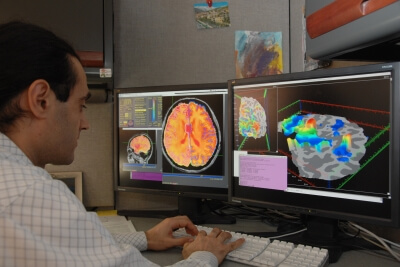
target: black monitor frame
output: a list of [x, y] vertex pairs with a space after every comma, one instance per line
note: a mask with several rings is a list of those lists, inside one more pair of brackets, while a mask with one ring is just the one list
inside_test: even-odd
[[[312, 79], [328, 78], [352, 75], [376, 73], [379, 72], [390, 73], [392, 77], [390, 92], [385, 92], [390, 94], [390, 132], [389, 136], [390, 146], [388, 154], [389, 160], [389, 169], [387, 172], [389, 176], [390, 197], [391, 197], [387, 216], [376, 215], [363, 211], [370, 209], [373, 204], [366, 202], [350, 200], [340, 200], [331, 198], [312, 195], [303, 195], [268, 189], [262, 189], [263, 197], [254, 190], [248, 189], [245, 194], [238, 184], [238, 179], [232, 172], [232, 177], [229, 189], [229, 198], [230, 202], [265, 208], [269, 208], [298, 213], [311, 217], [319, 217], [373, 224], [383, 226], [396, 227], [400, 227], [400, 185], [399, 181], [400, 141], [400, 63], [386, 63], [334, 69], [329, 69], [278, 75], [263, 77], [229, 80], [229, 87], [232, 92], [231, 110], [234, 110], [233, 101], [234, 101], [235, 87], [250, 85], [287, 82]], [[369, 101], [378, 100], [380, 95], [386, 93], [376, 89], [373, 95], [367, 95], [367, 91], [358, 97], [369, 98]], [[275, 151], [269, 151], [264, 154], [281, 155]], [[230, 144], [232, 153], [235, 150], [233, 140]], [[341, 209], [334, 208], [335, 203], [340, 203]], [[232, 165], [235, 161], [235, 156], [232, 155]], [[325, 203], [322, 206], [314, 203]], [[236, 130], [231, 127], [230, 132]], [[384, 168], [388, 166], [381, 166]], [[275, 197], [268, 197], [270, 195]]]
[[[229, 217], [213, 216], [209, 212], [207, 201], [212, 201], [223, 202], [228, 200], [228, 182], [230, 175], [230, 168], [228, 168], [230, 160], [230, 153], [228, 153], [228, 142], [227, 138], [228, 119], [230, 115], [227, 108], [229, 96], [229, 92], [227, 89], [227, 83], [210, 83], [206, 84], [197, 84], [154, 86], [125, 88], [118, 88], [114, 90], [114, 188], [116, 192], [135, 192], [148, 194], [167, 195], [178, 197], [178, 209], [171, 211], [164, 211], [122, 210], [118, 210], [119, 215], [134, 216], [148, 216], [167, 217], [175, 215], [187, 215], [197, 224], [210, 223], [234, 223], [236, 219]], [[120, 144], [123, 140], [119, 140], [120, 136], [119, 117], [119, 95], [124, 93], [173, 92], [177, 92], [177, 98], [181, 92], [188, 91], [198, 91], [199, 98], [203, 97], [211, 90], [219, 91], [226, 90], [226, 94], [220, 94], [222, 105], [218, 107], [223, 114], [217, 114], [221, 130], [221, 149], [219, 153], [224, 155], [222, 162], [218, 162], [223, 166], [218, 167], [224, 178], [222, 182], [217, 187], [195, 186], [169, 184], [154, 182], [142, 181], [134, 183], [122, 177], [121, 164], [120, 157], [125, 157], [126, 151], [121, 151]], [[166, 156], [162, 155], [163, 161]], [[139, 167], [137, 171], [141, 171]], [[159, 156], [158, 160], [161, 161]]]

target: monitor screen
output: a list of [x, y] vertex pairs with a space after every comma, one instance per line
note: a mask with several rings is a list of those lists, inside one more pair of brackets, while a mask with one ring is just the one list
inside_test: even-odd
[[227, 200], [229, 170], [228, 165], [229, 156], [227, 143], [227, 106], [228, 94], [227, 83], [222, 84], [206, 84], [166, 86], [116, 89], [114, 94], [115, 110], [115, 182], [117, 191], [134, 191], [143, 193], [176, 195], [180, 198], [189, 197], [183, 201], [179, 201], [180, 205], [189, 205], [188, 210], [179, 212], [184, 213], [192, 212], [196, 209], [190, 206], [191, 200], [206, 199]]
[[399, 226], [399, 182], [400, 96], [400, 63], [393, 63], [322, 70], [229, 81], [229, 87], [232, 91], [233, 129], [232, 151], [233, 171], [229, 194], [231, 202], [296, 212], [302, 214], [388, 226]]

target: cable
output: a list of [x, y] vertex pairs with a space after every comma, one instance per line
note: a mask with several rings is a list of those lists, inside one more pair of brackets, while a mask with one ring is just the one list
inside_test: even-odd
[[293, 232], [277, 236], [272, 236], [268, 238], [272, 239], [281, 238], [294, 235], [298, 234], [302, 232], [307, 231], [307, 228], [303, 228], [303, 229]]
[[[278, 221], [282, 221], [295, 224], [302, 224], [298, 216], [291, 215], [289, 214], [274, 210], [269, 209], [263, 210], [258, 210], [255, 208], [244, 205], [240, 207], [236, 206], [232, 206], [232, 208], [237, 209], [241, 211], [255, 215], [261, 216], [263, 218], [271, 219], [271, 218]], [[276, 214], [278, 215], [280, 216], [276, 216]]]
[[[369, 242], [382, 249], [387, 251], [389, 253], [398, 261], [400, 261], [400, 255], [391, 248], [389, 247], [387, 243], [397, 247], [400, 247], [400, 245], [391, 241], [385, 239], [378, 236], [372, 232], [359, 225], [352, 222], [349, 222], [341, 224], [342, 231], [347, 231], [352, 230], [357, 232], [357, 236], [359, 236], [368, 242]], [[376, 241], [372, 240], [371, 237], [375, 239]]]

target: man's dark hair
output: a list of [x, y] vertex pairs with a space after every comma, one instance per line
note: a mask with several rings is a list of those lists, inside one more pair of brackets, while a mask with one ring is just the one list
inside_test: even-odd
[[68, 100], [70, 94], [70, 90], [75, 86], [77, 77], [72, 65], [70, 57], [74, 57], [79, 58], [71, 45], [48, 30], [32, 24], [18, 21], [13, 21], [0, 25], [0, 132], [4, 133], [13, 122], [18, 118], [25, 115], [19, 106], [17, 101], [13, 101], [19, 95], [34, 81], [38, 79], [43, 79], [47, 81], [59, 101], [64, 102]]

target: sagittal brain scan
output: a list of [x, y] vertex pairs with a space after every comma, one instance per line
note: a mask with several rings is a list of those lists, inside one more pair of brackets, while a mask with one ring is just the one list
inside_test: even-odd
[[130, 138], [127, 148], [128, 156], [128, 162], [131, 163], [147, 164], [153, 152], [153, 143], [150, 137], [145, 133], [140, 133], [142, 134], [137, 134]]
[[204, 171], [212, 165], [218, 155], [220, 148], [221, 137], [219, 124], [213, 112], [206, 102], [196, 98], [183, 98], [173, 103], [164, 117], [162, 142], [164, 155], [173, 167], [183, 172], [192, 173], [196, 173]]

